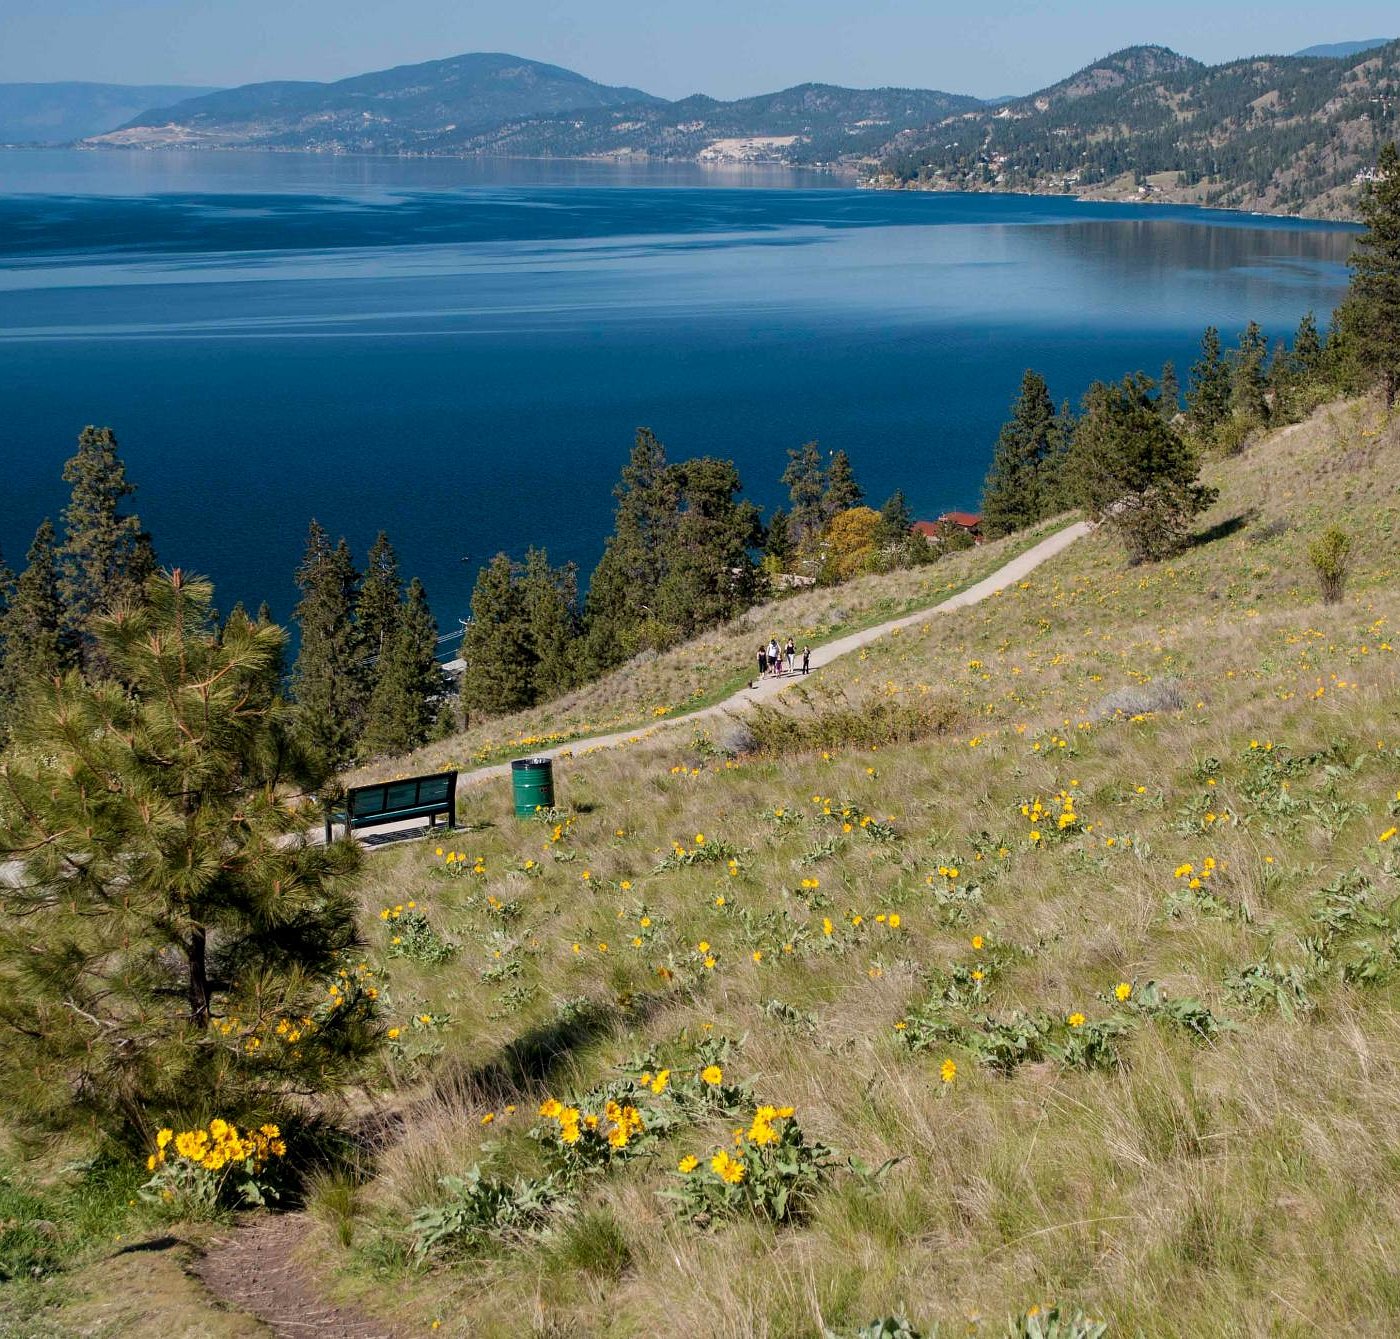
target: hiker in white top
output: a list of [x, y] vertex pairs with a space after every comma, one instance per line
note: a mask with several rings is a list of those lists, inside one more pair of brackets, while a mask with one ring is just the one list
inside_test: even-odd
[[780, 676], [782, 672], [782, 664], [780, 648], [776, 638], [770, 640], [768, 653], [771, 670], [774, 675]]

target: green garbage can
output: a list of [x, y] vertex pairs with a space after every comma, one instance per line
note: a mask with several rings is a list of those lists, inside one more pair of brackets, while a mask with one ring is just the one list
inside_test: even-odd
[[514, 760], [511, 765], [512, 784], [515, 814], [517, 818], [533, 817], [538, 808], [551, 809], [554, 805], [554, 785], [552, 760], [546, 756]]

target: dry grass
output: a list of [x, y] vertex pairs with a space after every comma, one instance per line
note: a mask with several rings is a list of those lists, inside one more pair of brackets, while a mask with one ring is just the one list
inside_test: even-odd
[[[399, 760], [392, 770], [405, 774], [468, 767], [508, 752], [631, 728], [654, 725], [728, 695], [753, 677], [755, 647], [771, 637], [817, 646], [858, 629], [930, 606], [979, 580], [1064, 522], [1056, 521], [1028, 533], [949, 555], [931, 566], [860, 578], [839, 587], [805, 590], [757, 607], [699, 639], [659, 654], [646, 653], [599, 680], [551, 702], [526, 711], [473, 724], [469, 730]], [[385, 775], [385, 764], [377, 763], [358, 770], [348, 778], [350, 783]]]
[[[808, 1225], [780, 1230], [741, 1225], [703, 1236], [681, 1225], [656, 1194], [669, 1158], [706, 1148], [723, 1130], [692, 1130], [670, 1141], [657, 1168], [643, 1161], [589, 1183], [577, 1214], [609, 1247], [606, 1270], [581, 1269], [577, 1225], [547, 1244], [500, 1249], [466, 1267], [397, 1274], [395, 1304], [463, 1333], [641, 1334], [814, 1335], [900, 1309], [925, 1324], [997, 1334], [1005, 1316], [1045, 1297], [1071, 1298], [1113, 1320], [1113, 1334], [1190, 1335], [1392, 1331], [1400, 1308], [1389, 1247], [1400, 1227], [1400, 1199], [1387, 1190], [1400, 1156], [1400, 1028], [1395, 981], [1347, 986], [1333, 967], [1310, 983], [1311, 1013], [1247, 1008], [1224, 981], [1258, 959], [1300, 962], [1316, 893], [1340, 870], [1364, 869], [1379, 909], [1400, 894], [1396, 862], [1378, 842], [1400, 787], [1400, 672], [1387, 637], [1396, 620], [1397, 430], [1368, 405], [1339, 406], [1216, 471], [1224, 492], [1204, 542], [1173, 563], [1127, 571], [1106, 535], [1081, 544], [1001, 598], [882, 642], [816, 676], [814, 697], [956, 708], [961, 723], [950, 738], [841, 748], [825, 736], [806, 754], [703, 761], [683, 729], [561, 766], [561, 796], [577, 817], [565, 841], [511, 818], [505, 784], [472, 794], [458, 848], [488, 871], [449, 879], [429, 846], [376, 857], [366, 915], [412, 894], [463, 947], [446, 969], [390, 965], [396, 1010], [452, 1010], [429, 1055], [397, 1071], [409, 1125], [368, 1191], [368, 1231], [393, 1244], [439, 1175], [483, 1158], [507, 1169], [533, 1166], [524, 1132], [543, 1093], [579, 1093], [645, 1048], [709, 1026], [740, 1043], [732, 1063], [765, 1099], [795, 1103], [808, 1133], [869, 1160], [904, 1158], [874, 1197], [837, 1178]], [[973, 962], [972, 933], [1010, 952], [985, 1008], [1108, 1016], [1120, 979], [1200, 999], [1236, 1029], [1207, 1044], [1166, 1023], [1142, 1022], [1119, 1043], [1120, 1067], [1089, 1073], [1046, 1059], [1000, 1077], [953, 1044], [959, 1078], [940, 1092], [941, 1049], [913, 1055], [892, 1027], [950, 964]], [[607, 1015], [504, 1091], [480, 1077], [580, 995], [602, 1002]], [[1342, 607], [1319, 604], [1300, 537], [1341, 514], [1357, 534], [1357, 571]], [[1063, 844], [1030, 845], [1021, 803], [1072, 789], [1086, 832]], [[1103, 720], [1094, 708], [1110, 693], [1172, 678], [1185, 708]], [[1293, 758], [1328, 752], [1286, 776], [1295, 814], [1275, 813], [1276, 791], [1260, 791], [1253, 739]], [[653, 872], [676, 840], [693, 849], [698, 832], [742, 850], [737, 876], [720, 863]], [[794, 953], [750, 961], [764, 913], [786, 910], [807, 932]], [[657, 965], [683, 963], [703, 938], [719, 961], [694, 984], [658, 983]], [[1190, 903], [1174, 867], [1217, 860], [1213, 905]], [[895, 826], [893, 843], [842, 830], [841, 806]], [[422, 1100], [433, 1073], [475, 1070], [479, 1080]], [[520, 977], [486, 981], [504, 930]], [[640, 950], [629, 942], [643, 912], [655, 928]], [[503, 924], [484, 901], [489, 893], [516, 912]], [[838, 925], [832, 950], [817, 927], [824, 914]], [[870, 923], [898, 909], [899, 932]]]
[[[405, 1037], [365, 1099], [398, 1115], [345, 1247], [329, 1225], [307, 1245], [307, 1259], [367, 1308], [443, 1334], [819, 1336], [902, 1311], [931, 1333], [998, 1336], [1009, 1314], [1054, 1297], [1108, 1318], [1112, 1336], [1390, 1334], [1400, 1325], [1400, 1235], [1400, 945], [1389, 947], [1394, 922], [1342, 935], [1324, 962], [1309, 959], [1321, 889], [1344, 872], [1362, 871], [1378, 916], [1400, 897], [1400, 838], [1378, 841], [1400, 814], [1400, 665], [1389, 641], [1400, 617], [1398, 426], [1362, 403], [1337, 407], [1213, 470], [1223, 495], [1204, 541], [1173, 563], [1127, 570], [1107, 535], [1091, 536], [999, 598], [890, 637], [816, 674], [813, 690], [851, 702], [936, 703], [956, 713], [952, 734], [724, 761], [697, 752], [685, 727], [559, 765], [559, 794], [575, 820], [557, 842], [548, 824], [513, 819], [506, 782], [469, 793], [450, 874], [432, 842], [392, 849], [371, 858], [363, 895], [369, 955], [384, 968], [386, 1006]], [[866, 1160], [903, 1159], [874, 1193], [837, 1174], [806, 1223], [777, 1229], [744, 1222], [701, 1234], [656, 1196], [681, 1153], [705, 1154], [728, 1135], [723, 1120], [680, 1129], [656, 1153], [589, 1179], [549, 1240], [505, 1243], [463, 1261], [415, 1269], [406, 1256], [410, 1215], [438, 1197], [437, 1178], [479, 1163], [510, 1176], [539, 1170], [540, 1147], [525, 1135], [542, 1095], [570, 1096], [625, 1073], [649, 1050], [684, 1057], [680, 1039], [724, 1035], [735, 1041], [726, 1069], [766, 1101], [794, 1103], [806, 1133]], [[1113, 1067], [1090, 1071], [1048, 1056], [999, 1073], [964, 1038], [915, 1053], [894, 1027], [963, 969], [995, 967], [980, 1013], [1044, 1012], [1061, 1038], [1069, 1013], [1130, 1018]], [[1356, 536], [1357, 563], [1345, 603], [1324, 608], [1311, 581], [1303, 537], [1339, 515]], [[1209, 1041], [1116, 1004], [1117, 982], [1201, 1001], [1231, 1028]], [[379, 912], [415, 900], [458, 951], [436, 967], [387, 956], [392, 932]], [[1255, 1007], [1226, 983], [1260, 960], [1310, 971], [1299, 1008]], [[1095, 709], [1109, 693], [1166, 679], [1179, 683], [1184, 708], [1103, 719]], [[1022, 804], [1075, 795], [1073, 834], [1033, 843]], [[699, 835], [737, 850], [737, 874], [723, 861], [659, 869], [677, 842], [693, 852]], [[1371, 983], [1344, 979], [1369, 937], [1382, 970]], [[1218, 862], [1202, 891], [1173, 871]], [[449, 1022], [416, 1032], [408, 1021], [425, 1012]], [[695, 965], [702, 939], [717, 961], [711, 972]]]

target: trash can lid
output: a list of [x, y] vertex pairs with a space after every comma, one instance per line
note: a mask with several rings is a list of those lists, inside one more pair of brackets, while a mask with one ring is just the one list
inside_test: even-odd
[[525, 770], [530, 769], [547, 768], [552, 765], [552, 759], [545, 757], [528, 758], [513, 760], [511, 765], [513, 769]]

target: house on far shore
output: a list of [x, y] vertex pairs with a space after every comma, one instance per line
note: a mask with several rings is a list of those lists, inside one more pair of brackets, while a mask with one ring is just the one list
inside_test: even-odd
[[954, 529], [961, 531], [971, 537], [974, 543], [982, 544], [981, 515], [959, 511], [950, 511], [939, 516], [936, 521], [917, 521], [912, 528], [913, 532], [922, 535], [930, 544], [940, 544], [949, 530]]

